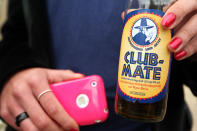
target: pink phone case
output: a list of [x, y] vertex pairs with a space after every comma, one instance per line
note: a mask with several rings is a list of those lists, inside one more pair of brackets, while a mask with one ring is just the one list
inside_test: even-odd
[[79, 79], [63, 82], [50, 85], [51, 88], [53, 92], [59, 101], [63, 106], [64, 108], [75, 121], [80, 125], [89, 125], [102, 122], [106, 120], [108, 116], [108, 110], [105, 92], [103, 80], [100, 76], [96, 75], [92, 75], [81, 79]]

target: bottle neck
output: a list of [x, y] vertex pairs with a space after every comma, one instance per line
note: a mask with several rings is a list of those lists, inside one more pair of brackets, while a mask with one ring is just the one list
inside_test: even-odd
[[163, 7], [171, 3], [173, 0], [128, 0], [128, 9], [154, 9], [163, 10]]

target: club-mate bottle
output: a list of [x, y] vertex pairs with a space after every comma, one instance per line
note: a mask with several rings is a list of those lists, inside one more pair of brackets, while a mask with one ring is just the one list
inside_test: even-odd
[[168, 29], [163, 28], [161, 24], [163, 14], [165, 13], [161, 9], [172, 2], [172, 0], [128, 0], [128, 9], [127, 9], [124, 21], [124, 28], [122, 34], [121, 46], [120, 53], [118, 73], [117, 91], [116, 92], [115, 109], [116, 113], [122, 116], [133, 120], [145, 122], [157, 122], [162, 121], [164, 117], [166, 112], [168, 93], [169, 76], [170, 72], [171, 60], [171, 54], [168, 49], [167, 46], [170, 41], [172, 37], [172, 31]]

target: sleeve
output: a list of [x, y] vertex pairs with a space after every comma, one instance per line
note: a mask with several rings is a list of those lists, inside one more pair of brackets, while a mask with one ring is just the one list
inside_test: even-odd
[[27, 68], [36, 67], [48, 67], [49, 63], [47, 59], [39, 56], [37, 52], [32, 49], [30, 44], [28, 42], [28, 34], [24, 18], [24, 15], [22, 5], [22, 0], [9, 0], [8, 12], [8, 16], [7, 21], [3, 27], [2, 29], [2, 33], [3, 39], [0, 43], [0, 91], [2, 90], [3, 86], [10, 76], [19, 71]]
[[193, 60], [188, 59], [181, 61], [181, 69], [183, 73], [182, 75], [184, 84], [186, 84], [191, 90], [194, 95], [197, 96], [197, 60]]

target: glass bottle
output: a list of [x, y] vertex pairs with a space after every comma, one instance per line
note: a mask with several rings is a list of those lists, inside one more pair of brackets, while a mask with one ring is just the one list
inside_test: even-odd
[[164, 29], [161, 24], [162, 16], [165, 14], [162, 11], [163, 7], [171, 3], [173, 0], [128, 0], [128, 6], [125, 17], [124, 22], [124, 27], [122, 35], [121, 48], [120, 53], [118, 74], [117, 93], [116, 91], [115, 109], [116, 113], [122, 116], [133, 120], [145, 122], [157, 122], [162, 121], [164, 117], [166, 112], [167, 105], [169, 76], [170, 71], [171, 59], [171, 55], [168, 50], [167, 46], [170, 41], [172, 37], [172, 30]]

